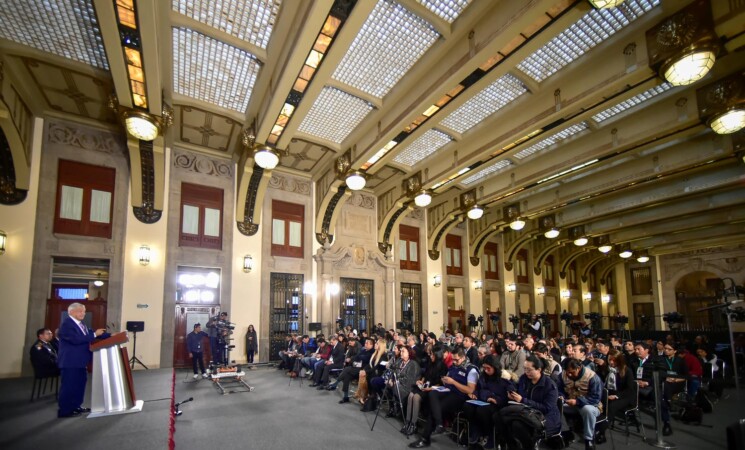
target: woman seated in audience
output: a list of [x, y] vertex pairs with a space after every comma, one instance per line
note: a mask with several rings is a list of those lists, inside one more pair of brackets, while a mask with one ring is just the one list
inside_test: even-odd
[[376, 395], [368, 395], [369, 386], [368, 385], [368, 380], [372, 380], [376, 377], [381, 377], [385, 371], [388, 358], [386, 350], [387, 346], [385, 339], [381, 338], [374, 343], [374, 352], [368, 364], [365, 365], [359, 375], [358, 388], [355, 396], [360, 402], [364, 404], [360, 411], [373, 411], [377, 406]]
[[386, 377], [390, 376], [391, 371], [398, 367], [400, 363], [400, 350], [401, 346], [397, 345], [393, 345], [392, 350], [387, 353], [388, 361], [384, 373], [368, 379], [369, 396], [373, 396], [377, 399], [382, 394], [386, 384]]
[[496, 355], [488, 355], [483, 359], [482, 370], [479, 379], [477, 391], [469, 395], [469, 400], [476, 400], [487, 403], [487, 405], [478, 405], [466, 402], [462, 408], [469, 423], [469, 448], [480, 448], [477, 443], [482, 436], [488, 437], [484, 449], [494, 449], [494, 435], [490, 432], [494, 426], [493, 417], [500, 409], [507, 405], [507, 394], [509, 390], [514, 390], [515, 386], [512, 382], [502, 377], [502, 367]]
[[427, 406], [428, 396], [433, 387], [441, 385], [441, 378], [447, 374], [448, 369], [443, 360], [443, 351], [441, 347], [431, 349], [427, 356], [430, 362], [426, 371], [423, 377], [419, 379], [405, 401], [407, 402], [406, 416], [404, 422], [404, 427], [400, 430], [407, 435], [413, 435], [416, 431], [416, 426], [420, 411]]
[[408, 346], [402, 346], [400, 349], [400, 359], [395, 372], [395, 376], [387, 380], [386, 384], [386, 388], [388, 395], [392, 402], [386, 417], [393, 417], [399, 415], [403, 415], [402, 409], [403, 405], [399, 405], [399, 400], [403, 403], [407, 399], [420, 375], [420, 367], [413, 355], [413, 350]]
[[713, 353], [709, 353], [708, 348], [704, 346], [700, 346], [696, 351], [697, 356], [701, 361], [702, 365], [709, 364], [711, 368], [711, 372], [709, 373], [704, 372], [705, 375], [713, 377], [713, 375], [717, 373], [719, 369], [717, 362], [717, 356]]
[[627, 366], [625, 357], [622, 353], [614, 349], [609, 352], [608, 357], [608, 362], [609, 372], [605, 380], [605, 386], [608, 390], [608, 410], [606, 413], [610, 423], [620, 413], [632, 407], [636, 401], [636, 388], [634, 378], [633, 370]]
[[[543, 374], [543, 364], [536, 356], [528, 356], [524, 364], [524, 374], [519, 378], [517, 390], [508, 392], [508, 400], [536, 409], [544, 415], [546, 434], [550, 436], [558, 434], [561, 428], [561, 418], [557, 403], [558, 397], [558, 390], [555, 383], [548, 377]], [[505, 423], [506, 416], [502, 413], [497, 413], [494, 418], [499, 436], [506, 438], [508, 442], [517, 441], [525, 443], [530, 440], [534, 432], [518, 421]], [[527, 448], [533, 448], [533, 443]], [[505, 426], [511, 424], [513, 426]], [[506, 448], [503, 444], [502, 448]]]

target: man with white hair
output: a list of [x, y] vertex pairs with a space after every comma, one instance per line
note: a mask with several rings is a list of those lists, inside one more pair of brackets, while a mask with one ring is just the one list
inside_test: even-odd
[[94, 331], [86, 326], [84, 322], [86, 311], [85, 305], [76, 302], [68, 306], [68, 317], [64, 319], [59, 329], [60, 348], [58, 355], [58, 364], [61, 375], [61, 384], [58, 399], [58, 418], [75, 417], [85, 412], [90, 412], [90, 408], [82, 408], [87, 380], [87, 374], [86, 367], [93, 357], [89, 345], [97, 338], [105, 338], [110, 336], [104, 329], [98, 329]]

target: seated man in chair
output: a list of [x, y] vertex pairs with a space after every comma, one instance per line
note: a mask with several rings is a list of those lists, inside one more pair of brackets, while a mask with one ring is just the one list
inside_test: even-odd
[[52, 331], [48, 328], [40, 328], [37, 332], [37, 340], [29, 350], [30, 357], [36, 378], [41, 378], [54, 377], [58, 376], [60, 372], [57, 366], [57, 352], [51, 344], [52, 336]]
[[595, 423], [602, 410], [602, 392], [603, 386], [602, 382], [596, 373], [583, 365], [578, 359], [572, 359], [567, 365], [566, 371], [562, 374], [558, 384], [559, 395], [565, 398], [564, 414], [570, 420], [581, 420], [582, 424], [586, 450], [594, 448]]

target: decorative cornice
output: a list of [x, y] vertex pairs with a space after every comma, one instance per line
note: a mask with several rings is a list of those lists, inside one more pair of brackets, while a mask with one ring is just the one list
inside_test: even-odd
[[124, 154], [125, 146], [120, 138], [114, 135], [82, 128], [73, 127], [57, 122], [50, 122], [47, 131], [47, 140], [53, 144], [62, 144], [80, 148], [82, 149], [102, 152], [110, 154]]
[[310, 196], [311, 192], [311, 181], [274, 173], [273, 173], [269, 181], [268, 188], [275, 189], [295, 193], [303, 195]]
[[366, 209], [374, 210], [376, 205], [376, 197], [364, 193], [358, 192], [352, 192], [352, 194], [347, 201], [346, 204]]
[[227, 162], [192, 153], [175, 151], [173, 155], [173, 167], [197, 173], [230, 179], [233, 177], [233, 170], [232, 163]]

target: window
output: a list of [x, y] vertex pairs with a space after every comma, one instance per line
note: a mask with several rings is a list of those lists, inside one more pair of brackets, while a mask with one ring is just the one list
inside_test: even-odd
[[578, 289], [577, 277], [577, 273], [576, 262], [572, 261], [568, 267], [567, 280], [567, 285], [569, 289]]
[[285, 202], [278, 200], [272, 200], [272, 243], [271, 252], [272, 256], [282, 256], [299, 258], [303, 258], [303, 242], [304, 206], [302, 205]]
[[58, 179], [54, 229], [55, 233], [111, 238], [112, 232], [112, 206], [115, 184], [116, 169], [63, 160], [59, 160]]
[[218, 249], [222, 249], [222, 226], [223, 190], [194, 184], [182, 183], [181, 196], [181, 224], [179, 240], [179, 246], [185, 246]]
[[220, 305], [220, 290], [221, 272], [219, 268], [212, 268], [190, 267], [178, 266], [176, 303]]
[[543, 280], [544, 286], [556, 287], [554, 275], [554, 259], [552, 254], [545, 259], [543, 270]]
[[463, 275], [462, 264], [461, 238], [460, 236], [448, 234], [446, 237], [445, 246], [446, 244], [445, 253], [446, 273], [450, 275]]
[[418, 255], [419, 249], [419, 228], [403, 225], [399, 225], [399, 252], [400, 268], [404, 270], [420, 270], [420, 263]]
[[631, 269], [632, 295], [651, 295], [652, 293], [651, 271], [649, 267], [645, 267], [641, 268], [637, 268]]
[[595, 292], [599, 291], [598, 287], [596, 271], [595, 268], [592, 268], [589, 273], [588, 276], [588, 287], [589, 291]]
[[485, 243], [484, 252], [484, 274], [485, 279], [499, 280], [498, 261], [498, 244], [491, 242]]
[[528, 269], [527, 265], [528, 261], [528, 254], [527, 249], [522, 249], [517, 253], [516, 260], [516, 266], [515, 270], [516, 280], [519, 283], [529, 283]]
[[615, 294], [615, 275], [613, 271], [612, 271], [607, 275], [606, 280], [606, 292], [609, 294]]

